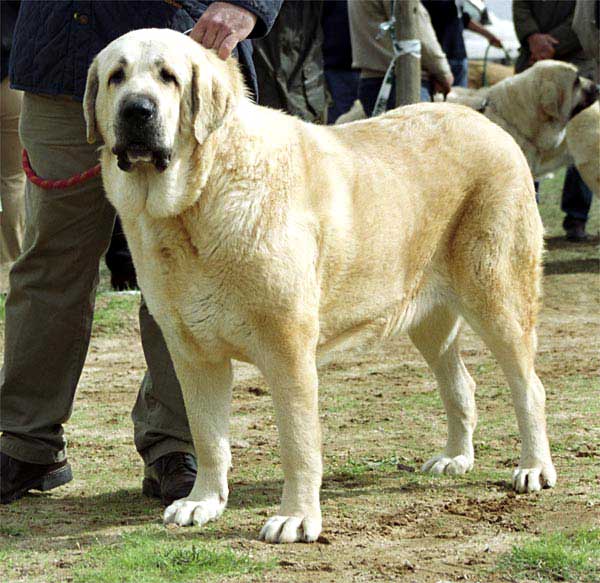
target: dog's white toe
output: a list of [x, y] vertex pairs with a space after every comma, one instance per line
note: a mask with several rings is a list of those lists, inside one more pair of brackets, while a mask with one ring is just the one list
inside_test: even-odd
[[526, 493], [539, 491], [543, 488], [550, 488], [555, 486], [557, 478], [556, 471], [551, 463], [535, 467], [525, 468], [518, 467], [514, 472], [512, 482], [514, 490], [519, 493]]
[[164, 524], [175, 524], [181, 526], [195, 525], [200, 526], [219, 517], [223, 512], [225, 505], [217, 500], [210, 499], [201, 501], [196, 501], [185, 499], [181, 499], [174, 502], [166, 508], [163, 517]]
[[460, 455], [453, 457], [449, 457], [443, 454], [430, 458], [422, 467], [422, 471], [438, 475], [443, 474], [457, 475], [464, 474], [473, 468], [473, 459], [472, 459], [465, 455]]
[[313, 542], [317, 540], [322, 528], [321, 520], [307, 517], [308, 516], [285, 516], [277, 515], [268, 519], [260, 532], [259, 539], [271, 543]]

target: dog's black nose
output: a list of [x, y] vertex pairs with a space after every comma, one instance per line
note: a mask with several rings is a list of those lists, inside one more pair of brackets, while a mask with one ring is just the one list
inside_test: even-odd
[[149, 121], [155, 115], [157, 107], [154, 101], [147, 97], [143, 96], [138, 96], [127, 101], [124, 105], [122, 111], [123, 119], [128, 122], [141, 123]]

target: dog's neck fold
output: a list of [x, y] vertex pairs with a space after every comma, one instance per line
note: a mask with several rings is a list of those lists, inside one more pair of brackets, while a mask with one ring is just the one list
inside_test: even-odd
[[[527, 145], [534, 151], [552, 151], [559, 147], [564, 139], [564, 124], [559, 120], [551, 120], [538, 108], [535, 119], [531, 117], [531, 103], [536, 103], [536, 96], [524, 90], [522, 85], [516, 86], [512, 79], [508, 79], [490, 88], [487, 98], [488, 105], [497, 115], [495, 122], [509, 131], [517, 140], [522, 142], [521, 147]], [[502, 103], [512, 103], [510, 110], [500, 108]], [[530, 84], [529, 89], [533, 90], [534, 86]], [[533, 161], [529, 160], [530, 165], [534, 166]]]

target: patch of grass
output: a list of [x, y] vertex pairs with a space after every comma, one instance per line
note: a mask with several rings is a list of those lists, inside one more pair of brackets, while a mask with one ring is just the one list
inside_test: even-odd
[[204, 581], [217, 577], [261, 572], [274, 566], [274, 564], [256, 561], [247, 555], [239, 554], [227, 549], [221, 549], [198, 542], [191, 543], [157, 533], [136, 532], [124, 535], [117, 544], [92, 548], [84, 562], [73, 570], [73, 582], [78, 583], [147, 583], [186, 583], [194, 581]]
[[500, 560], [499, 569], [518, 581], [525, 579], [543, 583], [558, 581], [576, 581], [582, 583], [591, 583], [600, 580], [600, 529], [581, 530], [571, 533], [557, 533], [540, 538], [515, 547]]
[[352, 398], [347, 396], [344, 392], [341, 392], [332, 396], [331, 403], [326, 409], [328, 413], [341, 413], [346, 411], [350, 411], [356, 408], [356, 401]]
[[359, 477], [368, 472], [388, 472], [397, 471], [397, 467], [400, 462], [399, 458], [395, 456], [388, 457], [390, 458], [376, 459], [367, 458], [361, 460], [349, 459], [342, 465], [335, 469], [339, 475], [351, 477]]
[[128, 294], [103, 293], [98, 295], [96, 305], [94, 316], [94, 332], [101, 333], [113, 334], [135, 326], [140, 299], [138, 293]]
[[[578, 273], [583, 272], [598, 273], [598, 249], [593, 240], [585, 244], [575, 244], [565, 241], [564, 237], [565, 233], [562, 224], [565, 215], [561, 208], [562, 191], [565, 171], [556, 172], [552, 178], [545, 178], [541, 181], [539, 210], [543, 220], [545, 231], [547, 253], [544, 260], [546, 274]], [[590, 210], [586, 230], [590, 236], [597, 238], [600, 234], [600, 210], [597, 200], [593, 200]]]
[[547, 234], [551, 236], [562, 234], [562, 221], [564, 214], [560, 208], [560, 203], [565, 172], [562, 168], [560, 171], [554, 173], [552, 177], [545, 178], [540, 181], [539, 204], [540, 214], [542, 215]]
[[[592, 377], [588, 374], [565, 375], [563, 379], [561, 379], [562, 383], [561, 389], [563, 392], [568, 391], [571, 393], [570, 398], [578, 396], [584, 396], [594, 392], [597, 388], [597, 379], [596, 375], [592, 376]], [[600, 403], [590, 403], [591, 406], [600, 408]]]
[[[560, 209], [565, 172], [565, 168], [553, 173], [553, 177], [548, 177], [541, 180], [540, 189], [540, 200], [539, 207], [541, 216], [542, 215], [548, 236], [563, 235], [562, 222], [565, 213]], [[587, 227], [588, 232], [592, 234], [596, 234], [600, 228], [600, 214], [597, 201], [593, 200]]]
[[25, 527], [21, 526], [6, 524], [0, 524], [0, 536], [9, 537], [16, 537], [21, 536], [27, 533], [27, 529]]

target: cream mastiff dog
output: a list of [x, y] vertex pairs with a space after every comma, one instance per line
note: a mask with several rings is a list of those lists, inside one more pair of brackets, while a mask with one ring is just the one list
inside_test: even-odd
[[[590, 80], [578, 76], [575, 66], [563, 62], [546, 60], [517, 75], [506, 78], [493, 86], [475, 90], [455, 87], [448, 96], [448, 102], [464, 105], [480, 112], [511, 134], [521, 147], [535, 176], [540, 177], [565, 165], [575, 164], [588, 185], [595, 193], [599, 194], [600, 142], [600, 120], [597, 102], [592, 106], [599, 92]], [[349, 111], [338, 118], [336, 125], [366, 118], [361, 102], [357, 100]]]
[[106, 192], [121, 216], [146, 302], [163, 331], [181, 384], [198, 457], [198, 477], [190, 495], [165, 509], [165, 523], [202, 525], [222, 514], [228, 499], [227, 473], [231, 460], [228, 437], [233, 359], [255, 363], [272, 388], [285, 479], [280, 509], [263, 527], [259, 537], [270, 542], [316, 541], [322, 527], [319, 493], [322, 476], [316, 361], [320, 354], [362, 337], [383, 337], [406, 331], [436, 374], [449, 422], [447, 446], [423, 466], [427, 472], [457, 474], [469, 471], [474, 463], [472, 436], [476, 425], [475, 386], [459, 354], [459, 332], [465, 320], [480, 334], [499, 361], [510, 385], [522, 440], [521, 460], [512, 477], [516, 492], [533, 492], [556, 483], [546, 430], [543, 387], [534, 370], [535, 324], [540, 298], [542, 230], [527, 162], [512, 137], [481, 115], [461, 106], [432, 104], [403, 107], [378, 118], [332, 128], [307, 124], [284, 113], [255, 105], [248, 98], [235, 60], [224, 62], [183, 35], [167, 30], [138, 30], [119, 38], [98, 54], [89, 71], [84, 106], [90, 141], [101, 138], [102, 173]]
[[[491, 87], [477, 90], [454, 88], [448, 96], [448, 101], [465, 105], [478, 110], [512, 135], [524, 152], [534, 176], [539, 177], [582, 158], [581, 153], [576, 157], [567, 144], [566, 130], [571, 119], [591, 105], [598, 98], [598, 91], [593, 82], [580, 76], [575, 66], [561, 61], [543, 60], [521, 73], [504, 80]], [[582, 142], [588, 144], [587, 158], [594, 157], [600, 164], [597, 141], [595, 149], [592, 144], [595, 127], [594, 123], [580, 126], [577, 132]]]
[[585, 182], [592, 190], [596, 196], [600, 196], [600, 104], [597, 102], [583, 110], [572, 119], [567, 126], [566, 138], [569, 151], [573, 158], [576, 166]]

